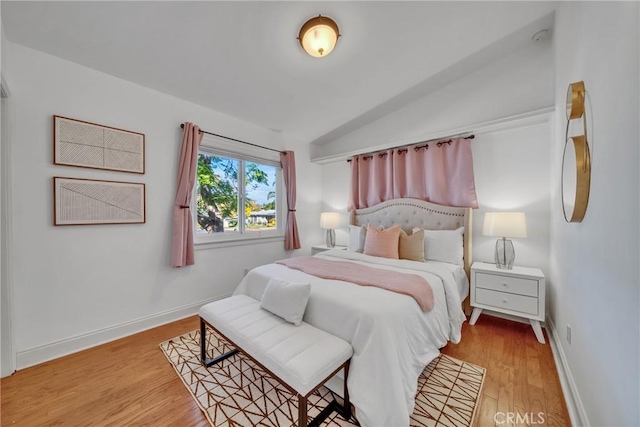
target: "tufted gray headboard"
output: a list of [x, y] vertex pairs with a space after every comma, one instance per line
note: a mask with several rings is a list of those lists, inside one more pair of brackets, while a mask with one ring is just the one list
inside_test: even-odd
[[356, 210], [351, 212], [350, 224], [357, 225], [366, 225], [370, 223], [377, 227], [382, 226], [386, 228], [394, 225], [399, 224], [404, 231], [409, 232], [415, 227], [432, 230], [452, 230], [461, 227], [465, 228], [463, 240], [464, 248], [464, 269], [470, 278], [470, 267], [472, 263], [472, 210], [468, 208], [451, 207], [435, 204], [417, 199], [401, 198], [386, 201], [371, 207]]

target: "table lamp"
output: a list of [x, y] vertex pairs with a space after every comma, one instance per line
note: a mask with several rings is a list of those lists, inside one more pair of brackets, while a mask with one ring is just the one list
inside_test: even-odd
[[334, 229], [339, 227], [340, 223], [340, 214], [336, 212], [322, 212], [320, 220], [320, 227], [327, 230], [326, 235], [326, 243], [327, 247], [331, 248], [335, 247], [335, 233]]
[[526, 220], [524, 212], [489, 212], [484, 215], [483, 235], [488, 236], [501, 237], [496, 241], [495, 250], [495, 263], [497, 268], [504, 269], [512, 269], [515, 257], [515, 252], [512, 241], [506, 238], [527, 238], [526, 225]]

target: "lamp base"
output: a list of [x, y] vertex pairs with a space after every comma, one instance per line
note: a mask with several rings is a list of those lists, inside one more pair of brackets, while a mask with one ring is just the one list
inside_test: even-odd
[[327, 229], [326, 236], [326, 246], [329, 248], [334, 248], [335, 246], [335, 231], [332, 229]]
[[514, 247], [512, 241], [505, 238], [496, 240], [495, 251], [495, 263], [497, 268], [502, 269], [512, 269], [515, 258], [515, 252]]

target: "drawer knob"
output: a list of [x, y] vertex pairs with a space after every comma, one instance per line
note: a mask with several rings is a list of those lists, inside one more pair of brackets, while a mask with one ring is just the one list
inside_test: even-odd
[[503, 283], [503, 286], [506, 287], [508, 286], [507, 283]]
[[504, 299], [501, 301], [506, 304], [508, 302], [506, 301], [508, 300]]

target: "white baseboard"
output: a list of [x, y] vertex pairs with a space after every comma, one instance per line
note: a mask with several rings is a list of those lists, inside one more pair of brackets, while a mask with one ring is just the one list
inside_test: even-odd
[[573, 426], [591, 426], [571, 372], [558, 335], [555, 326], [550, 317], [547, 317], [547, 331], [562, 390], [564, 395], [571, 422]]
[[137, 333], [197, 314], [200, 307], [210, 302], [230, 296], [230, 293], [191, 304], [110, 327], [98, 330], [23, 351], [16, 353], [16, 369], [19, 370], [96, 346]]

